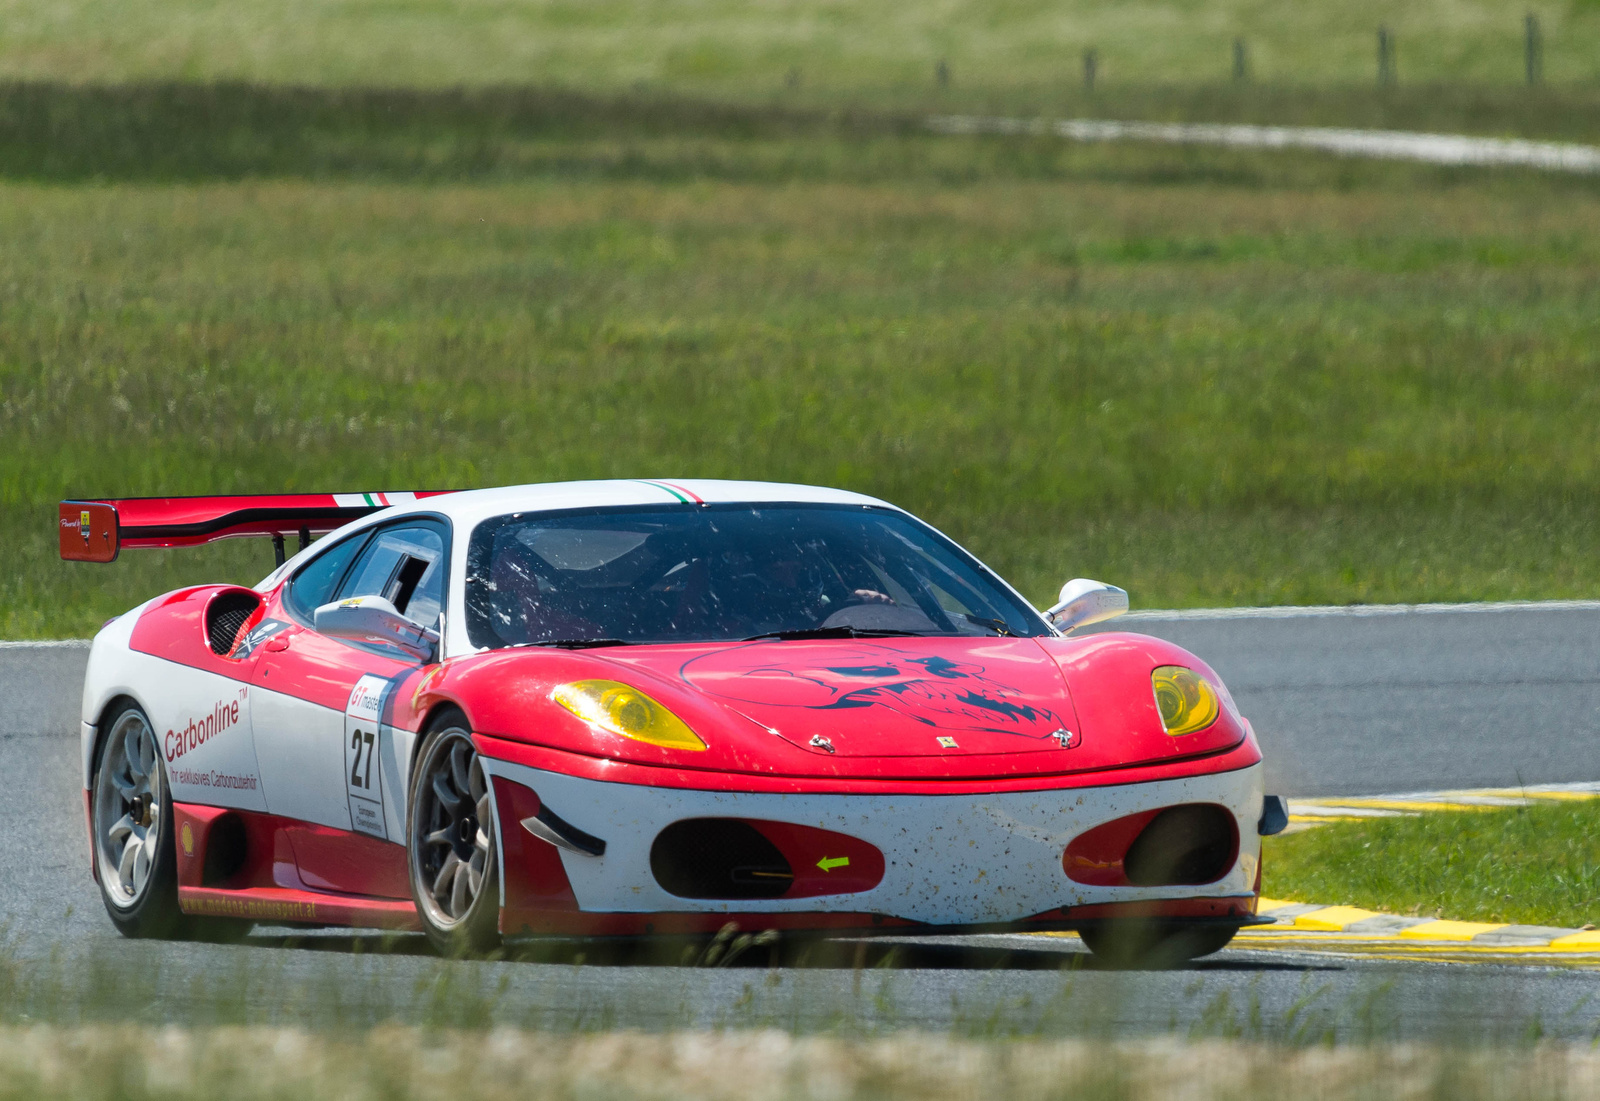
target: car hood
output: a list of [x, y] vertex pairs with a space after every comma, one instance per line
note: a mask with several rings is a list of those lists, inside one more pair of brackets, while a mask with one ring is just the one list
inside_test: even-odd
[[776, 640], [732, 645], [687, 657], [646, 651], [608, 651], [606, 657], [620, 664], [645, 668], [657, 676], [677, 680], [794, 745], [813, 752], [846, 757], [937, 757], [1058, 751], [1075, 734], [1077, 722], [1064, 678], [1055, 662], [1033, 640], [1002, 638], [896, 638], [833, 640]]
[[[645, 645], [574, 651], [526, 648], [493, 651], [446, 661], [415, 694], [414, 707], [450, 702], [466, 711], [475, 730], [485, 735], [608, 759], [680, 769], [787, 776], [929, 780], [1065, 774], [1167, 762], [1228, 748], [1245, 736], [1230, 707], [1208, 731], [1176, 739], [1164, 735], [1150, 689], [1150, 671], [1155, 665], [1196, 661], [1169, 643], [1140, 636], [1102, 636], [1080, 639], [911, 637]], [[617, 736], [590, 726], [552, 700], [558, 684], [593, 678], [619, 680], [649, 694], [680, 717], [707, 743], [704, 752], [667, 748]]]

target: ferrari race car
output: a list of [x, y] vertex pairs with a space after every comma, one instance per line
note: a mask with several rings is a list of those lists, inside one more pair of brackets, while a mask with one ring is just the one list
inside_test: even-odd
[[478, 491], [69, 501], [60, 506], [62, 557], [109, 563], [123, 548], [187, 546], [240, 535], [272, 538], [279, 565], [255, 588], [219, 583], [164, 594], [108, 622], [93, 641], [83, 697], [82, 763], [93, 870], [116, 928], [131, 936], [180, 936], [211, 920], [419, 929], [443, 949], [478, 950], [529, 936], [698, 936], [724, 928], [841, 934], [1077, 930], [1094, 952], [1118, 958], [1191, 957], [1217, 950], [1254, 917], [1260, 881], [1260, 834], [1282, 827], [1281, 803], [1263, 795], [1258, 743], [1218, 676], [1179, 646], [1131, 633], [1066, 634], [1128, 608], [1123, 590], [1080, 579], [1043, 615], [953, 541], [894, 506], [850, 492], [766, 483], [637, 480], [550, 484]]

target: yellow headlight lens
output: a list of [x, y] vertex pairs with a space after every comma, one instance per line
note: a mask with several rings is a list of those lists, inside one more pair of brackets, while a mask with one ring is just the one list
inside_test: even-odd
[[1200, 731], [1213, 723], [1219, 715], [1219, 704], [1216, 692], [1208, 683], [1192, 670], [1181, 666], [1160, 666], [1153, 671], [1151, 677], [1155, 698], [1166, 732], [1173, 737]]
[[584, 721], [621, 736], [661, 747], [703, 752], [708, 747], [686, 724], [668, 709], [644, 693], [621, 682], [595, 679], [557, 685], [550, 697]]

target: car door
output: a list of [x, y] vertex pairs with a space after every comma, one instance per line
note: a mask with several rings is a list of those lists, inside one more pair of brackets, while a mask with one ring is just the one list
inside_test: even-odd
[[363, 594], [381, 596], [431, 627], [437, 625], [446, 586], [448, 530], [441, 521], [413, 519], [355, 536], [321, 554], [290, 580], [283, 603], [295, 622], [266, 643], [256, 669], [252, 712], [256, 749], [271, 814], [294, 821], [286, 826], [301, 882], [309, 888], [388, 897], [407, 897], [401, 812], [411, 736], [382, 724], [386, 705], [400, 684], [418, 671], [418, 662], [393, 649], [328, 638], [309, 626], [317, 605]]

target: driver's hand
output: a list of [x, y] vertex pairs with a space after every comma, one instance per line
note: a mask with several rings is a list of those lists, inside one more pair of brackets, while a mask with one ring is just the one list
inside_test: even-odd
[[893, 604], [893, 599], [884, 593], [869, 589], [858, 589], [853, 591], [853, 597], [857, 602], [870, 603]]

